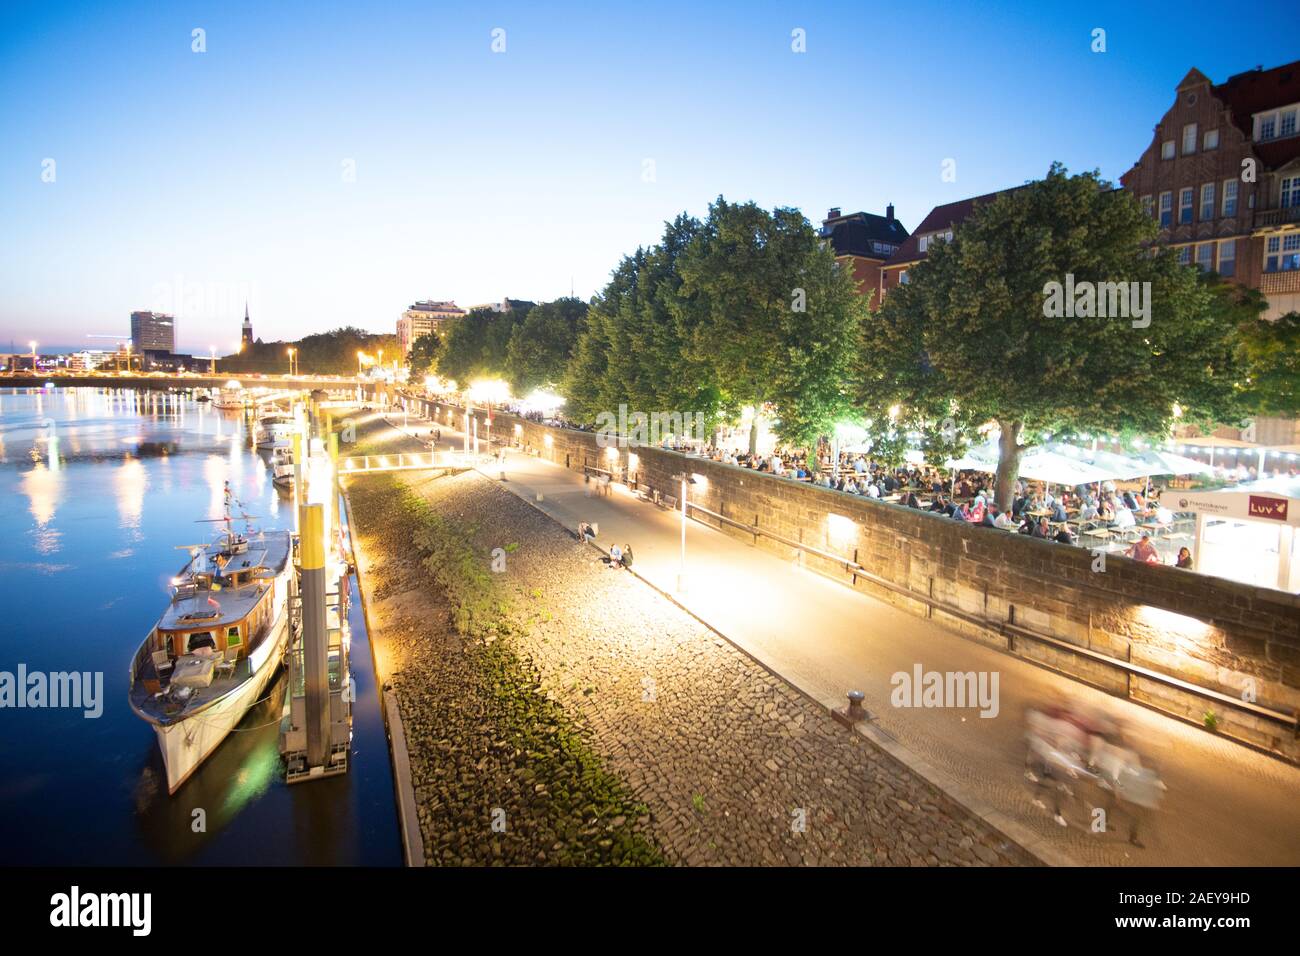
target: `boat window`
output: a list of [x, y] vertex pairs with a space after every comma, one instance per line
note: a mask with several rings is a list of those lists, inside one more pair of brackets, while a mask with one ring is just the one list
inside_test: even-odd
[[227, 647], [238, 646], [241, 642], [240, 632], [238, 626], [233, 626], [228, 628], [226, 643]]
[[201, 647], [208, 647], [216, 650], [216, 642], [211, 632], [198, 632], [189, 635], [187, 646], [187, 652], [192, 653]]

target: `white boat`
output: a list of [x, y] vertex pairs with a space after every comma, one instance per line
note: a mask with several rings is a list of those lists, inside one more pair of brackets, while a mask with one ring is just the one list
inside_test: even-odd
[[245, 402], [245, 395], [242, 383], [236, 380], [230, 380], [220, 389], [216, 393], [212, 400], [213, 407], [221, 409], [243, 409]]
[[289, 416], [273, 414], [261, 418], [258, 422], [256, 434], [256, 447], [261, 450], [272, 450], [289, 447], [295, 426], [295, 420]]
[[173, 581], [174, 592], [170, 606], [137, 650], [131, 666], [129, 700], [132, 710], [154, 727], [166, 770], [169, 793], [174, 794], [235, 727], [254, 703], [258, 703], [285, 656], [289, 633], [289, 601], [293, 542], [291, 532], [234, 533], [230, 526], [230, 491], [227, 483], [225, 529], [216, 543], [195, 547], [191, 561]]

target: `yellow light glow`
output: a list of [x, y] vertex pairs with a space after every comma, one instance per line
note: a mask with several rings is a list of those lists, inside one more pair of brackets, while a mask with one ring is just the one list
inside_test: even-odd
[[606, 447], [606, 456], [611, 459], [615, 459], [618, 455], [618, 451], [617, 447], [613, 446]]
[[501, 403], [510, 399], [510, 392], [508, 384], [498, 379], [478, 379], [472, 383], [468, 393], [470, 398], [476, 402], [491, 403]]
[[544, 438], [544, 442], [547, 447], [551, 447], [553, 444], [553, 439], [551, 435], [547, 434]]
[[1211, 625], [1199, 619], [1148, 605], [1139, 605], [1138, 616], [1149, 626], [1180, 636], [1191, 638], [1203, 637], [1209, 632]]
[[828, 530], [830, 537], [833, 542], [843, 543], [852, 540], [856, 533], [857, 529], [856, 523], [849, 517], [835, 513], [828, 513], [827, 518]]

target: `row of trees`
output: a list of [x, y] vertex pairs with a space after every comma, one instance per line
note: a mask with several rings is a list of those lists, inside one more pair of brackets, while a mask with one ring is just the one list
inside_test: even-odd
[[220, 358], [218, 365], [221, 371], [232, 373], [283, 373], [289, 370], [289, 348], [295, 349], [294, 359], [301, 374], [352, 374], [358, 370], [357, 352], [376, 354], [381, 350], [395, 356], [399, 350], [395, 335], [372, 334], [358, 328], [348, 326], [307, 336], [297, 341], [255, 342], [242, 348], [240, 352]]
[[[1132, 196], [1092, 173], [1072, 176], [1055, 164], [1045, 177], [981, 206], [879, 305], [857, 291], [811, 223], [793, 208], [767, 210], [718, 198], [703, 221], [683, 214], [667, 224], [660, 242], [624, 258], [589, 308], [572, 298], [539, 305], [524, 315], [477, 310], [420, 354], [445, 376], [464, 382], [479, 376], [504, 376], [519, 395], [539, 386], [560, 388], [570, 417], [586, 424], [625, 403], [631, 410], [698, 412], [713, 424], [737, 421], [742, 407], [775, 408], [774, 429], [785, 443], [809, 448], [843, 421], [866, 427], [879, 457], [897, 460], [917, 435], [932, 461], [958, 455], [986, 423], [997, 423], [1001, 448], [996, 495], [1007, 502], [1024, 448], [1048, 434], [1063, 439], [1080, 432], [1167, 435], [1177, 416], [1185, 422], [1234, 423], [1251, 414], [1300, 415], [1300, 315], [1264, 322], [1262, 296], [1177, 261], [1175, 253], [1155, 245], [1157, 227]], [[1090, 310], [1044, 308], [1053, 285], [1068, 278], [1067, 290], [1121, 282], [1135, 297], [1123, 315], [1098, 316], [1095, 296]]]
[[555, 389], [560, 386], [576, 343], [585, 328], [588, 311], [587, 304], [575, 298], [562, 298], [551, 302], [499, 312], [486, 307], [475, 309], [454, 324], [442, 339], [435, 335], [422, 336], [413, 343], [409, 359], [411, 377], [420, 377], [433, 368], [443, 377], [465, 384], [479, 378], [501, 378], [508, 382], [516, 395], [525, 395], [537, 388]]

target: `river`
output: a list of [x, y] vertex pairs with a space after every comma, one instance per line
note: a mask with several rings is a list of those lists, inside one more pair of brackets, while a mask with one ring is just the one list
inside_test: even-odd
[[401, 851], [388, 750], [361, 605], [352, 579], [353, 746], [347, 775], [287, 786], [278, 747], [284, 676], [178, 793], [170, 798], [152, 729], [127, 706], [128, 668], [135, 650], [167, 605], [169, 580], [188, 560], [181, 546], [204, 542], [216, 526], [200, 520], [220, 517], [225, 480], [261, 529], [292, 528], [291, 504], [275, 491], [267, 464], [251, 446], [243, 416], [171, 392], [82, 388], [0, 389], [0, 496], [10, 515], [0, 540], [0, 672], [85, 672], [103, 675], [99, 717], [80, 709], [0, 708], [0, 864], [111, 864], [318, 864], [401, 865]]

